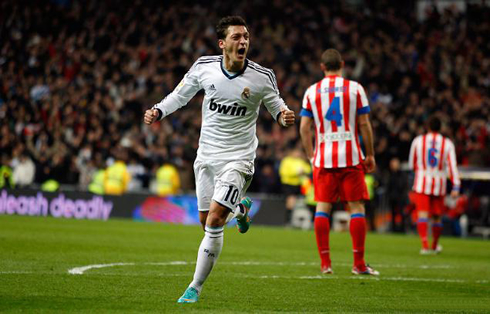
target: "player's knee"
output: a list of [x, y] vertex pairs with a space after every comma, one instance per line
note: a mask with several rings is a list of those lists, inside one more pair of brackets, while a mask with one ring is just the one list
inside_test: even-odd
[[322, 202], [318, 202], [317, 206], [316, 207], [316, 212], [322, 212], [330, 214], [332, 207], [333, 206], [329, 203]]
[[211, 208], [208, 214], [206, 222], [207, 225], [212, 227], [223, 226], [225, 223], [227, 218], [230, 211], [229, 209], [223, 206], [216, 203], [214, 203], [211, 207]]
[[365, 210], [364, 203], [361, 201], [358, 201], [354, 202], [348, 202], [348, 206], [351, 214], [365, 214]]
[[438, 223], [442, 222], [442, 221], [441, 217], [437, 215], [433, 215], [432, 220], [434, 223]]
[[224, 218], [220, 215], [217, 213], [210, 213], [208, 216], [206, 223], [208, 226], [213, 227], [223, 226], [225, 224], [226, 218]]

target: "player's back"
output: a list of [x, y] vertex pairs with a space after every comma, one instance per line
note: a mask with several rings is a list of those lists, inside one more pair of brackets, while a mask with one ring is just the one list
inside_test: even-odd
[[456, 166], [455, 150], [454, 145], [450, 139], [437, 132], [430, 132], [426, 134], [417, 136], [412, 143], [409, 159], [409, 165], [415, 171], [415, 175], [413, 189], [415, 192], [430, 195], [446, 195], [446, 189], [447, 177], [455, 178], [459, 182]]
[[357, 120], [358, 114], [367, 114], [370, 110], [367, 99], [363, 86], [357, 82], [345, 79], [343, 77], [334, 75], [335, 76], [327, 76], [320, 81], [310, 86], [306, 92], [303, 102], [303, 109], [310, 112], [311, 116], [314, 120], [316, 129], [316, 144], [313, 164], [317, 167], [332, 168], [340, 168], [354, 166], [358, 165], [364, 158], [359, 142]]

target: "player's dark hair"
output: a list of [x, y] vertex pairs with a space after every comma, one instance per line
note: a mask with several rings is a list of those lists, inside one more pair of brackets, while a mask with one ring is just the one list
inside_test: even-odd
[[242, 17], [238, 16], [228, 16], [223, 18], [221, 18], [216, 27], [216, 31], [218, 39], [225, 39], [227, 34], [228, 28], [230, 26], [245, 26], [248, 30], [248, 28], [245, 21]]
[[325, 65], [327, 71], [337, 71], [341, 69], [342, 65], [342, 58], [340, 53], [335, 49], [326, 49], [328, 50], [324, 51], [321, 57], [321, 63]]
[[435, 132], [439, 132], [441, 129], [441, 121], [438, 117], [434, 116], [433, 116], [429, 118], [428, 123], [429, 130]]

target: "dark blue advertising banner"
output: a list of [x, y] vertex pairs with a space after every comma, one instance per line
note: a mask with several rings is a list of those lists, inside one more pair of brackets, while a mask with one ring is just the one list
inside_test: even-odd
[[[145, 194], [138, 194], [132, 193], [119, 196], [97, 195], [86, 192], [43, 192], [36, 190], [17, 189], [13, 190], [0, 190], [0, 214], [7, 215], [46, 216], [71, 219], [89, 219], [106, 220], [113, 217], [130, 218], [140, 221], [148, 221], [179, 224], [199, 224], [199, 217], [196, 197], [192, 195], [184, 195], [165, 197], [161, 197]], [[270, 201], [252, 197], [254, 202], [250, 214], [255, 224], [276, 225], [284, 225], [284, 212], [283, 201]], [[230, 225], [235, 224], [235, 220], [231, 220]], [[260, 210], [264, 207], [268, 209]]]

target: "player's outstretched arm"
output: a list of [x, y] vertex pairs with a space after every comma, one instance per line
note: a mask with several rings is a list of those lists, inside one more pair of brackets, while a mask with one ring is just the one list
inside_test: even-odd
[[278, 121], [281, 126], [288, 127], [294, 125], [295, 121], [295, 115], [294, 111], [284, 108], [283, 108], [280, 113]]
[[147, 109], [144, 116], [144, 123], [150, 125], [156, 121], [159, 115], [158, 110], [156, 109]]

